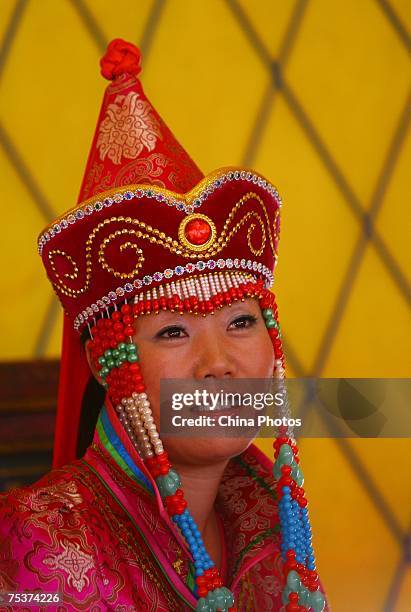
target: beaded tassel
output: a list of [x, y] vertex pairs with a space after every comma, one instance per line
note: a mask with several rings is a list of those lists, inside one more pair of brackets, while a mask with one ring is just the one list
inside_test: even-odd
[[[277, 482], [277, 494], [279, 502], [279, 514], [281, 530], [281, 550], [284, 563], [284, 574], [285, 584], [282, 595], [282, 599], [286, 612], [302, 612], [311, 608], [314, 612], [321, 612], [325, 605], [325, 599], [319, 588], [319, 583], [312, 544], [312, 533], [308, 515], [307, 502], [302, 486], [304, 481], [303, 473], [299, 466], [298, 449], [294, 439], [280, 436], [276, 440], [273, 445], [275, 452], [275, 461], [273, 469], [273, 474]], [[274, 295], [270, 293], [265, 299], [259, 301], [267, 328], [272, 338], [275, 352], [281, 347], [281, 335]]]
[[[171, 519], [179, 528], [193, 557], [196, 577], [194, 593], [198, 600], [196, 610], [203, 612], [236, 612], [233, 593], [224, 586], [218, 570], [206, 551], [200, 532], [188, 509], [178, 473], [173, 469], [157, 432], [138, 361], [138, 350], [133, 340], [134, 332], [133, 321], [137, 316], [167, 310], [205, 315], [234, 301], [257, 296], [273, 346], [277, 365], [282, 372], [285, 365], [275, 296], [264, 287], [264, 282], [244, 272], [218, 272], [174, 282], [136, 297], [133, 306], [126, 304], [112, 313], [110, 318], [99, 320], [91, 330], [91, 354], [117, 411], [120, 420], [156, 482], [165, 507]], [[282, 539], [281, 548], [284, 561], [284, 579], [283, 602], [288, 612], [303, 611], [310, 607], [316, 612], [324, 609], [324, 597], [319, 589], [311, 540], [311, 531], [303, 488], [303, 476], [300, 468], [296, 444], [291, 438], [280, 437], [274, 442], [275, 460], [273, 472], [276, 479]]]

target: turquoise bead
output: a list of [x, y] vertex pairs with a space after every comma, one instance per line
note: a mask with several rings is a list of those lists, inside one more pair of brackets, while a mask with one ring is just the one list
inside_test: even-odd
[[198, 600], [196, 608], [197, 612], [212, 612], [212, 610], [205, 598], [204, 599], [203, 597]]
[[289, 602], [289, 594], [294, 591], [287, 586], [284, 587], [282, 594], [282, 601], [283, 605], [287, 605]]
[[225, 604], [228, 608], [233, 606], [235, 602], [233, 593], [226, 587], [221, 587], [221, 589], [219, 590], [223, 591], [226, 599]]
[[277, 328], [277, 322], [273, 319], [267, 319], [266, 322], [266, 327], [269, 328]]
[[216, 595], [215, 603], [216, 607], [222, 609], [226, 608], [226, 598], [224, 592], [221, 591], [221, 587], [214, 590], [214, 591]]
[[303, 585], [301, 585], [301, 587], [299, 591], [299, 604], [306, 607], [308, 606], [310, 590]]
[[313, 610], [315, 612], [322, 612], [325, 606], [325, 600], [324, 596], [320, 590], [317, 590], [309, 593], [309, 605]]
[[294, 456], [293, 452], [291, 448], [288, 444], [283, 444], [280, 449], [279, 456], [278, 454], [277, 462], [281, 465], [279, 466], [285, 465], [289, 465], [291, 466], [294, 462]]
[[298, 465], [297, 463], [294, 463], [291, 474], [293, 479], [294, 479], [298, 486], [302, 486], [304, 482], [304, 478], [303, 473], [301, 469]]
[[301, 586], [301, 583], [300, 578], [297, 572], [293, 570], [292, 570], [288, 573], [287, 578], [287, 585], [290, 589], [292, 591], [298, 592]]
[[173, 479], [178, 489], [181, 485], [181, 480], [179, 475], [175, 469], [171, 468], [170, 469], [167, 476], [169, 476]]
[[216, 590], [212, 590], [214, 591], [210, 591], [207, 593], [206, 600], [210, 606], [213, 611], [216, 609]]
[[263, 309], [262, 313], [264, 318], [271, 318], [273, 317], [273, 313], [272, 309]]
[[174, 494], [178, 488], [178, 486], [174, 478], [168, 474], [163, 476], [159, 476], [156, 480], [157, 485], [159, 489], [161, 496], [164, 497]]

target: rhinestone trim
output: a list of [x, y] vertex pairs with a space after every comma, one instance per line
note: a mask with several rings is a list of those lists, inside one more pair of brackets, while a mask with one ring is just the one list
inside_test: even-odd
[[126, 189], [112, 194], [100, 200], [85, 204], [70, 212], [40, 235], [38, 242], [38, 251], [41, 256], [45, 244], [68, 227], [95, 213], [100, 211], [104, 208], [119, 204], [124, 200], [128, 201], [144, 197], [153, 199], [161, 204], [171, 206], [190, 215], [200, 208], [210, 195], [227, 183], [232, 181], [243, 180], [260, 187], [275, 198], [277, 204], [281, 208], [282, 200], [275, 186], [270, 183], [258, 174], [248, 171], [233, 170], [219, 175], [209, 182], [197, 196], [191, 205], [168, 195], [166, 191], [156, 187], [131, 189]]

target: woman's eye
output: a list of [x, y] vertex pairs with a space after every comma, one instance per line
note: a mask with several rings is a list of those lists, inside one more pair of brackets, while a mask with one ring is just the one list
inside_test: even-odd
[[181, 338], [183, 337], [182, 333], [185, 332], [184, 328], [177, 326], [171, 326], [159, 332], [156, 336], [157, 337], [163, 339], [167, 339], [165, 340], [176, 338]]
[[257, 321], [257, 317], [253, 315], [244, 315], [235, 319], [230, 325], [234, 325], [235, 329], [244, 329], [252, 327], [256, 322]]

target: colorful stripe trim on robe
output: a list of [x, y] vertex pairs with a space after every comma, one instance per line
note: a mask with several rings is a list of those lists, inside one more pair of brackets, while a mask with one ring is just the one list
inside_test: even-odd
[[154, 495], [153, 486], [142, 471], [136, 466], [111, 424], [110, 419], [105, 406], [103, 406], [98, 419], [96, 427], [96, 431], [99, 437], [101, 443], [113, 459], [128, 476], [138, 483], [149, 493]]

